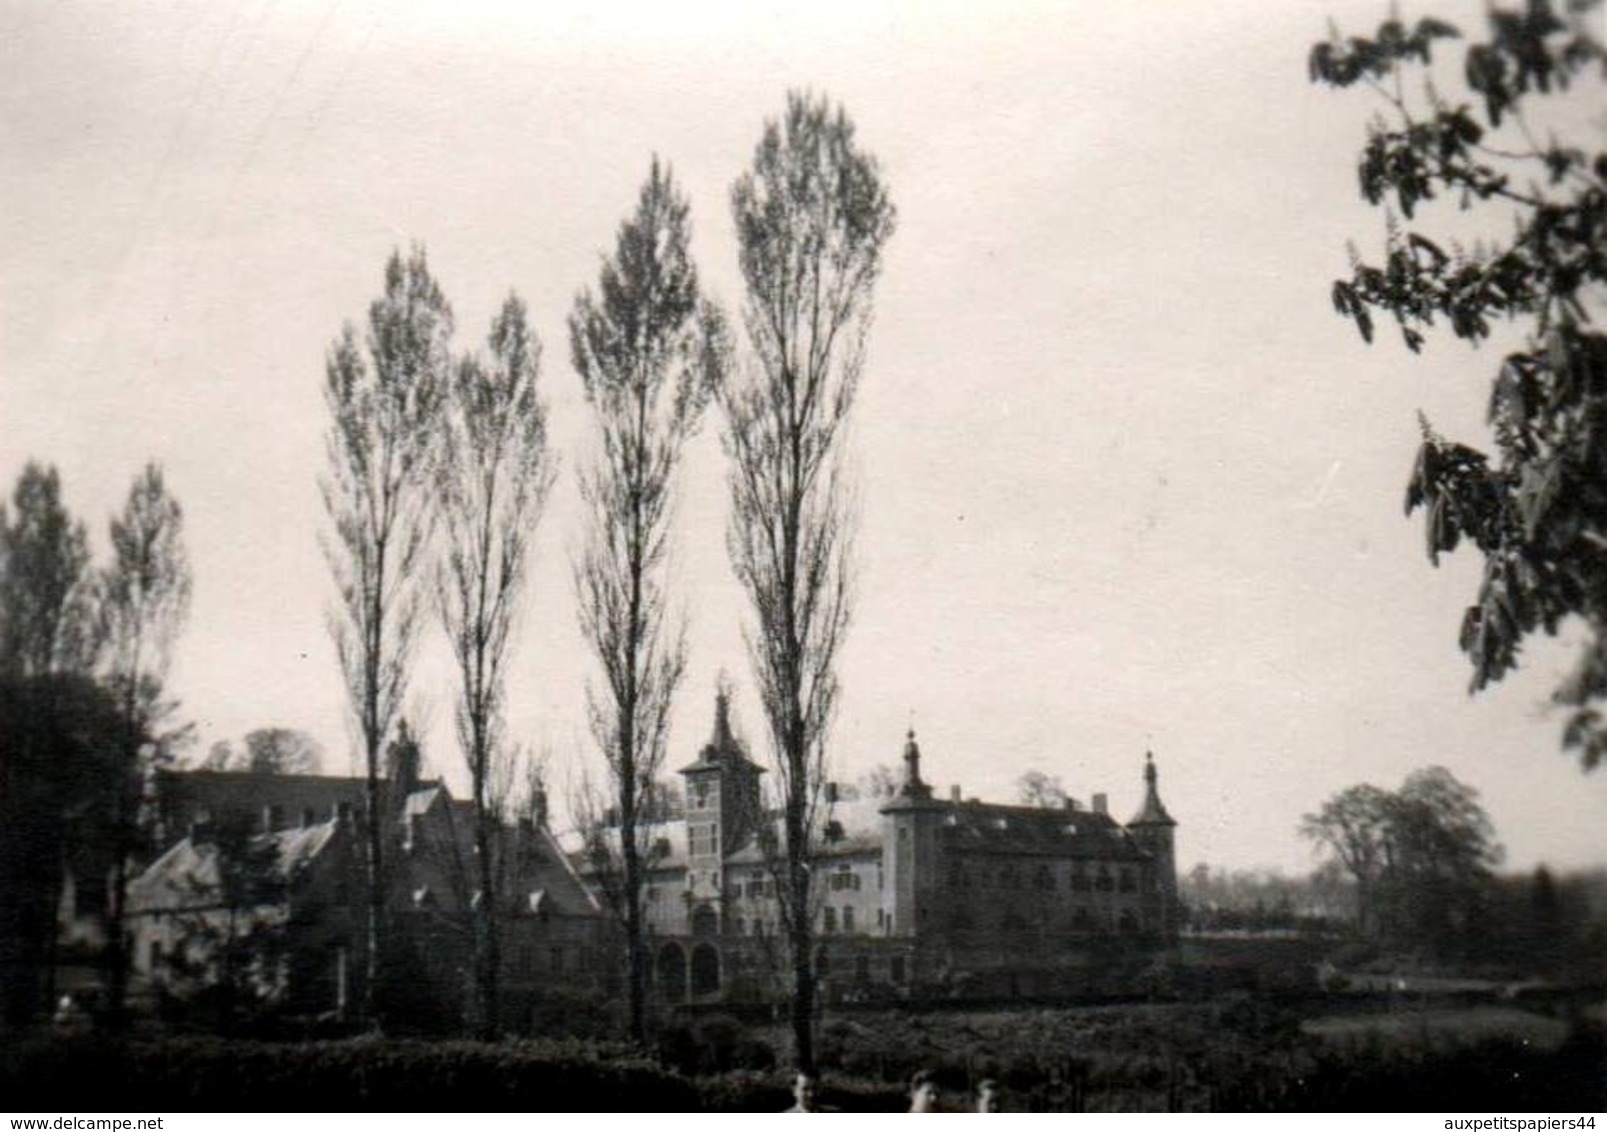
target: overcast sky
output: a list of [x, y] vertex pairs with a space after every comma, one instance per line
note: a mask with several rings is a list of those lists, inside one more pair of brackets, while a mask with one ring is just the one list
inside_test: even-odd
[[[344, 320], [362, 318], [391, 249], [421, 241], [458, 317], [458, 344], [476, 344], [509, 287], [526, 297], [546, 352], [542, 377], [563, 472], [540, 531], [514, 679], [513, 732], [551, 757], [558, 790], [594, 755], [581, 691], [591, 671], [576, 629], [568, 558], [578, 539], [572, 473], [588, 432], [563, 320], [632, 206], [654, 152], [669, 162], [692, 202], [695, 253], [706, 289], [734, 312], [741, 300], [727, 192], [791, 87], [840, 100], [881, 165], [900, 217], [878, 290], [866, 381], [850, 439], [861, 495], [857, 615], [840, 667], [845, 689], [832, 746], [842, 780], [896, 759], [913, 718], [931, 781], [1002, 801], [1028, 768], [1058, 775], [1077, 797], [1105, 791], [1121, 818], [1138, 808], [1144, 751], [1154, 750], [1183, 865], [1310, 867], [1296, 822], [1333, 792], [1363, 780], [1393, 788], [1414, 768], [1439, 763], [1480, 791], [1515, 867], [1602, 865], [1607, 771], [1588, 779], [1560, 752], [1548, 692], [1571, 661], [1565, 643], [1530, 647], [1521, 675], [1473, 700], [1455, 634], [1476, 574], [1465, 554], [1434, 571], [1400, 505], [1421, 407], [1444, 432], [1483, 443], [1482, 409], [1496, 350], [1437, 340], [1422, 360], [1390, 341], [1367, 349], [1327, 303], [1350, 239], [1375, 250], [1382, 224], [1355, 193], [1354, 158], [1373, 104], [1306, 84], [1305, 51], [1333, 14], [1346, 29], [1369, 31], [1388, 10], [1382, 1], [1063, 3], [608, 5], [208, 1], [158, 4], [0, 3], [0, 473], [7, 492], [28, 457], [54, 462], [103, 555], [105, 521], [146, 459], [161, 461], [185, 510], [196, 596], [170, 685], [207, 745], [269, 724], [312, 731], [338, 772], [355, 765], [325, 612], [330, 590], [320, 548], [324, 353]], [[672, 738], [671, 765], [689, 762], [707, 734], [716, 675], [729, 671], [746, 734], [763, 735], [741, 637], [743, 601], [727, 566], [722, 458], [712, 420], [684, 465], [674, 580], [691, 619], [689, 672]], [[433, 768], [463, 780], [451, 733], [451, 675], [433, 638], [414, 683]], [[1600, 112], [1599, 86], [1575, 100], [1579, 123]]]

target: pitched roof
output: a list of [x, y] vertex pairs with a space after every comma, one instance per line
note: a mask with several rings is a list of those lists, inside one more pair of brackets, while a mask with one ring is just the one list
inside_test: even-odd
[[[203, 835], [191, 835], [179, 840], [130, 882], [130, 907], [135, 911], [163, 909], [216, 907], [222, 899], [221, 845]], [[332, 842], [342, 823], [332, 820], [308, 826], [255, 835], [246, 842], [254, 850], [262, 850], [275, 880], [293, 881], [305, 873]]]

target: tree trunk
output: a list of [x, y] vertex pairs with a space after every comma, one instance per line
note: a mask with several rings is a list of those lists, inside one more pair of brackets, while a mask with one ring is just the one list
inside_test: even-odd
[[382, 921], [384, 910], [384, 890], [382, 880], [382, 810], [377, 767], [377, 738], [369, 734], [368, 766], [365, 800], [365, 862], [367, 886], [364, 981], [361, 1002], [361, 1015], [365, 1024], [378, 1026], [378, 983], [381, 971]]
[[646, 1043], [647, 961], [641, 903], [641, 865], [635, 842], [635, 832], [633, 828], [622, 830], [624, 864], [626, 948], [627, 952], [627, 991], [628, 1031], [631, 1041], [643, 1047]]
[[[815, 976], [811, 952], [811, 927], [807, 914], [808, 875], [806, 871], [795, 867], [793, 884], [795, 901], [802, 892], [804, 899], [797, 904], [790, 930], [793, 965], [793, 990], [791, 1013], [796, 1069], [800, 1072], [814, 1074], [816, 1066], [813, 1041], [815, 994]], [[801, 885], [796, 879], [800, 873], [803, 878]]]
[[478, 980], [480, 995], [481, 1037], [488, 1041], [496, 1040], [500, 1031], [500, 951], [497, 920], [495, 871], [491, 854], [490, 817], [486, 812], [483, 796], [476, 800], [476, 845], [480, 886], [480, 903], [476, 915], [477, 929], [476, 933]]

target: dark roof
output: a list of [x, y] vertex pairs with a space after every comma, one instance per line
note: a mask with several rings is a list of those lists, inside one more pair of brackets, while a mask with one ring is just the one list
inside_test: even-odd
[[1148, 856], [1107, 813], [1097, 811], [998, 805], [970, 802], [940, 804], [946, 813], [938, 832], [948, 848], [966, 852], [1088, 859], [1141, 859]]

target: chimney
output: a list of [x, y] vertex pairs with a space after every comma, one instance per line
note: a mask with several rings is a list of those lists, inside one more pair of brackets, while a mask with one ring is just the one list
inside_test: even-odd
[[543, 827], [547, 826], [549, 818], [549, 804], [547, 792], [542, 781], [538, 779], [533, 783], [530, 801], [530, 822], [535, 826]]
[[950, 801], [957, 804], [962, 801], [962, 792], [960, 784], [952, 784], [950, 792]]
[[387, 775], [395, 789], [398, 803], [417, 788], [421, 766], [421, 751], [418, 743], [411, 733], [405, 720], [399, 724], [397, 736], [387, 748]]
[[836, 804], [839, 800], [839, 787], [837, 783], [833, 781], [828, 781], [825, 785], [825, 799], [828, 804]]
[[1106, 793], [1094, 793], [1091, 797], [1091, 803], [1093, 812], [1100, 814], [1108, 814], [1108, 799]]

